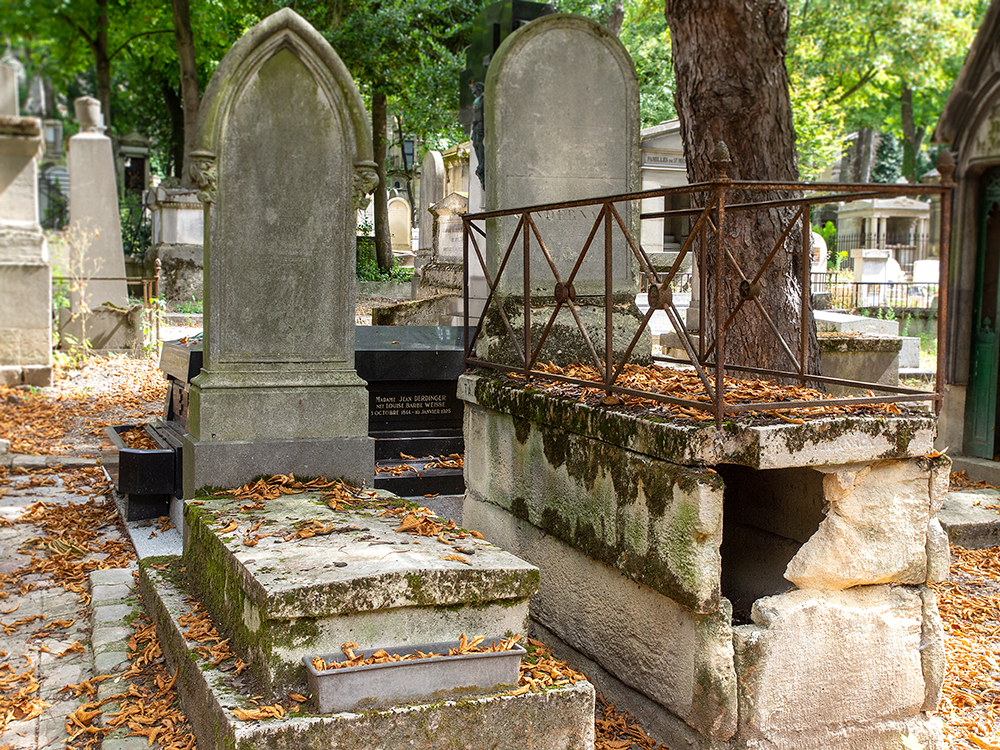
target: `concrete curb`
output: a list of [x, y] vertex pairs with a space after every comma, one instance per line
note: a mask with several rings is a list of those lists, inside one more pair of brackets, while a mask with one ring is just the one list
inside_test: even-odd
[[[129, 668], [127, 648], [128, 641], [134, 631], [130, 624], [135, 617], [143, 612], [135, 588], [135, 581], [132, 569], [120, 568], [92, 571], [90, 577], [92, 599], [91, 603], [93, 671], [94, 676], [109, 674], [121, 674]], [[145, 737], [126, 736], [129, 731], [127, 727], [119, 727], [111, 731], [102, 741], [102, 750], [140, 750], [149, 744]], [[97, 700], [102, 700], [122, 692], [123, 685], [119, 677], [103, 681], [98, 685]], [[103, 706], [104, 716], [118, 711], [118, 704], [112, 701]]]

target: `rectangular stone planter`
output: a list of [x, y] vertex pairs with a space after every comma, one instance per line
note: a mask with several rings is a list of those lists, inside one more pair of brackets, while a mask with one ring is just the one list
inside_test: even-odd
[[103, 463], [108, 475], [125, 502], [124, 514], [127, 521], [155, 518], [169, 514], [170, 498], [175, 488], [175, 451], [150, 425], [143, 425], [143, 431], [160, 446], [155, 449], [136, 449], [127, 447], [120, 435], [139, 426], [128, 424], [104, 427], [104, 431], [111, 445], [103, 453]]
[[[438, 701], [493, 692], [503, 685], [514, 685], [518, 682], [521, 657], [527, 652], [517, 644], [508, 651], [432, 657], [318, 671], [306, 655], [302, 660], [306, 667], [308, 685], [320, 713], [334, 713], [378, 706], [388, 706], [428, 700]], [[460, 644], [456, 641], [385, 649], [391, 654], [406, 655], [420, 653], [446, 653]], [[338, 653], [321, 657], [326, 661], [342, 658]]]

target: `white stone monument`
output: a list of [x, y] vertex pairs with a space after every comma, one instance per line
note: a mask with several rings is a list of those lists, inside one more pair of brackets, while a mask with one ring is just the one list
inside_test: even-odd
[[[64, 272], [86, 280], [82, 300], [91, 311], [107, 303], [119, 308], [126, 308], [128, 303], [124, 256], [121, 234], [114, 159], [111, 140], [103, 134], [99, 101], [91, 97], [81, 97], [74, 102], [80, 131], [69, 140], [68, 166], [70, 177], [70, 232], [80, 244], [83, 257], [75, 260], [56, 258]], [[78, 311], [79, 300], [74, 300], [74, 312]], [[67, 261], [77, 268], [66, 268]]]
[[388, 200], [388, 215], [392, 252], [398, 263], [404, 267], [412, 267], [415, 255], [412, 250], [411, 238], [412, 228], [412, 213], [410, 203], [404, 198], [397, 196]]
[[[632, 61], [620, 41], [595, 22], [580, 16], [553, 14], [534, 20], [511, 34], [498, 49], [490, 64], [485, 90], [485, 157], [486, 207], [488, 211], [608, 196], [639, 189], [638, 83]], [[601, 210], [600, 205], [534, 214], [534, 221], [564, 280], [568, 278]], [[611, 267], [616, 356], [627, 347], [637, 326], [635, 261], [617, 224], [612, 228]], [[599, 231], [574, 279], [575, 296], [593, 301], [579, 306], [581, 319], [591, 330], [604, 332], [604, 231]], [[562, 307], [540, 357], [541, 361], [593, 361], [570, 311]], [[477, 345], [482, 356], [512, 364], [518, 361], [504, 325], [491, 307]], [[487, 267], [496, 275], [520, 218], [516, 216], [487, 220]], [[530, 292], [536, 300], [548, 299], [554, 306], [555, 277], [532, 235], [535, 248], [530, 265]], [[512, 252], [498, 286], [500, 297], [520, 305], [524, 279], [522, 252]], [[638, 238], [631, 204], [616, 205], [626, 227]], [[550, 316], [543, 308], [531, 314], [543, 327]], [[650, 352], [651, 345], [648, 338], [635, 347], [635, 354]]]
[[37, 187], [37, 161], [43, 152], [43, 137], [40, 120], [18, 116], [17, 70], [0, 63], [0, 384], [47, 386], [51, 384], [51, 272], [44, 235], [38, 222]]
[[[203, 296], [203, 251], [204, 227], [202, 206], [197, 197], [197, 191], [189, 188], [167, 188], [160, 186], [146, 192], [145, 201], [152, 218], [151, 256], [153, 261], [160, 260], [159, 290], [164, 299], [178, 301], [201, 300]], [[151, 264], [147, 259], [147, 270]]]
[[326, 40], [296, 13], [284, 8], [255, 26], [230, 49], [211, 80], [201, 106], [191, 173], [206, 210], [204, 367], [191, 384], [189, 433], [184, 438], [184, 496], [190, 498], [204, 485], [234, 487], [260, 474], [289, 473], [305, 476], [343, 477], [354, 484], [372, 484], [375, 446], [368, 436], [368, 393], [354, 366], [355, 215], [377, 183], [368, 121], [363, 102], [346, 67]]

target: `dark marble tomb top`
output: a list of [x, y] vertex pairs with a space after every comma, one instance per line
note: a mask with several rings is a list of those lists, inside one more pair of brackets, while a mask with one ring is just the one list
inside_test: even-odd
[[442, 326], [355, 326], [355, 366], [359, 376], [369, 383], [388, 381], [456, 381], [465, 370], [462, 329], [458, 327]]

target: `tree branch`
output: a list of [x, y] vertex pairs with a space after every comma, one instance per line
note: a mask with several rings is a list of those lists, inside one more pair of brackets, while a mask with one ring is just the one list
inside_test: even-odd
[[874, 78], [878, 71], [874, 68], [867, 71], [857, 82], [831, 103], [838, 104], [859, 90], [871, 80]]
[[155, 30], [142, 32], [131, 37], [125, 41], [112, 53], [108, 57], [109, 60], [113, 59], [133, 41], [139, 38], [152, 35], [161, 34], [172, 34], [174, 30], [170, 29], [171, 30]]
[[92, 48], [96, 48], [96, 42], [92, 36], [88, 34], [86, 30], [64, 13], [60, 12], [57, 15], [80, 34]]

